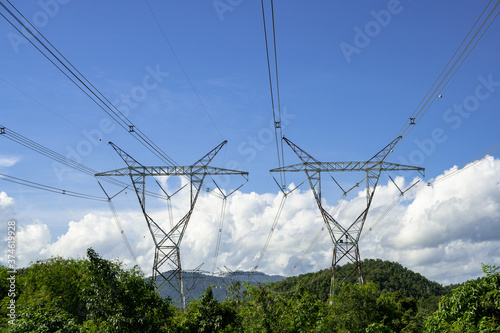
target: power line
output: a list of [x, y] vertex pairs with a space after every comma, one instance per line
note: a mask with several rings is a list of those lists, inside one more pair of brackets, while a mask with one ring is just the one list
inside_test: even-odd
[[[93, 177], [98, 171], [72, 160], [33, 141], [0, 124], [0, 136], [10, 140], [49, 158], [66, 166], [76, 170]], [[107, 182], [116, 186], [123, 187], [129, 187], [129, 185], [112, 177], [103, 177], [102, 179]], [[150, 196], [162, 199], [166, 199], [163, 195], [148, 191], [147, 194]]]
[[[490, 0], [453, 54], [417, 106], [396, 136], [402, 136], [404, 139], [428, 110], [438, 96], [437, 93], [442, 91], [447, 85], [490, 27], [500, 12], [494, 13], [500, 3], [500, 0], [498, 0], [475, 30], [474, 29], [478, 24], [486, 12], [492, 1]], [[473, 35], [469, 38], [473, 30]]]
[[216, 246], [212, 268], [212, 274], [214, 274], [217, 267], [218, 253], [219, 255], [220, 246], [221, 242], [222, 230], [224, 222], [224, 218], [226, 209], [227, 202], [227, 198], [228, 197], [224, 196], [222, 203], [220, 218], [218, 233], [217, 237]]
[[[438, 91], [442, 91], [450, 81], [490, 27], [500, 12], [493, 13], [500, 3], [498, 0], [493, 7], [488, 13], [467, 43], [464, 48], [460, 51], [461, 48], [490, 5], [493, 0], [490, 0], [451, 57], [436, 79], [418, 105], [409, 119], [397, 134], [406, 137], [413, 127], [427, 111], [438, 96], [436, 95]], [[475, 157], [471, 160], [455, 170], [432, 182], [428, 182], [427, 185], [431, 186], [457, 174], [477, 163], [481, 158], [499, 149], [500, 149], [500, 143], [497, 143], [485, 152]], [[372, 230], [381, 223], [388, 214], [400, 201], [403, 197], [405, 193], [416, 185], [415, 183], [397, 197], [375, 221], [369, 229], [361, 236], [364, 238], [368, 232]], [[416, 187], [414, 192], [422, 190], [425, 186]], [[448, 68], [457, 53], [459, 53], [452, 65]], [[446, 75], [442, 75], [446, 70]]]
[[[46, 39], [34, 25], [7, 0], [13, 10], [9, 9], [1, 0], [0, 5], [13, 20], [10, 20], [5, 13], [0, 12], [1, 15], [46, 58], [98, 106], [125, 130], [130, 134], [146, 148], [161, 160], [166, 163], [175, 166], [180, 166], [176, 162], [151, 140], [120, 111], [66, 58], [61, 54], [57, 48]], [[23, 31], [27, 31], [33, 38], [29, 38]]]
[[[40, 31], [8, 0], [7, 1], [12, 9], [8, 8], [3, 1], [0, 1], [0, 5], [7, 13], [0, 13], [0, 15], [12, 26], [64, 75], [72, 82], [99, 107], [124, 129], [152, 153], [163, 161], [174, 165], [178, 164], [164, 152], [107, 99], [68, 59], [64, 57], [54, 45], [48, 41]], [[24, 32], [25, 30], [31, 37], [27, 36]], [[10, 20], [7, 16], [11, 17]]]
[[267, 250], [267, 248], [269, 244], [276, 227], [279, 220], [285, 204], [287, 197], [303, 184], [303, 182], [291, 190], [289, 191], [281, 191], [283, 194], [282, 200], [280, 202], [277, 213], [274, 219], [272, 226], [268, 235], [265, 243], [261, 251], [258, 255], [257, 262], [253, 269], [251, 270], [250, 279], [251, 279], [259, 266]]
[[50, 186], [34, 182], [19, 178], [0, 173], [0, 180], [4, 180], [24, 186], [46, 191], [64, 195], [78, 198], [99, 201], [107, 201], [106, 198], [96, 196], [83, 193], [71, 191]]
[[139, 262], [138, 264], [137, 258], [134, 252], [122, 225], [115, 207], [112, 201], [113, 198], [109, 196], [100, 182], [98, 181], [99, 186], [100, 186], [107, 198], [108, 205], [113, 216], [116, 225], [119, 230], [123, 240], [126, 245], [127, 248], [136, 265], [140, 268]]
[[271, 239], [273, 233], [276, 227], [280, 217], [286, 200], [289, 193], [287, 193], [283, 192], [283, 196], [279, 206], [278, 211], [276, 215], [269, 233], [264, 246], [260, 253], [259, 254], [256, 265], [255, 266], [252, 270], [252, 274], [250, 277], [250, 280], [253, 275], [253, 272], [255, 272], [260, 264], [264, 256]]
[[[273, 85], [269, 47], [264, 0], [261, 0], [261, 4], [263, 23], [268, 74], [272, 110], [275, 133], [275, 137], [276, 147], [279, 167], [281, 170], [284, 165], [283, 142], [284, 137], [282, 132], [280, 100], [279, 91], [277, 53], [274, 14], [274, 9], [273, 0], [271, 0], [271, 14], [274, 58], [276, 85], [275, 89]], [[276, 215], [265, 243], [261, 251], [258, 256], [256, 264], [252, 270], [249, 278], [250, 280], [259, 266], [264, 256], [278, 222], [288, 195], [302, 184], [290, 191], [286, 191], [286, 181], [284, 172], [280, 172], [280, 182], [274, 179], [278, 185], [283, 195]], [[276, 89], [276, 92], [278, 111], [276, 112], [275, 102], [274, 97]]]
[[[493, 0], [490, 0], [476, 20], [453, 54], [417, 106], [409, 118], [398, 132], [397, 136], [406, 137], [416, 124], [428, 110], [438, 96], [437, 93], [444, 89], [474, 49], [500, 13], [500, 11], [495, 12], [500, 2], [500, 0], [497, 0], [493, 7], [489, 11], [474, 32], [474, 30], [485, 14]], [[369, 229], [370, 231], [382, 222], [382, 221], [404, 196], [402, 192], [379, 217], [375, 221]], [[458, 169], [444, 176], [433, 182], [428, 182], [427, 185], [432, 185], [456, 174], [473, 165], [472, 163], [462, 169]], [[482, 155], [482, 156], [500, 149], [500, 143]], [[413, 191], [418, 191], [426, 187], [421, 185]], [[417, 185], [413, 184], [405, 192]], [[362, 237], [366, 237], [367, 231], [365, 231]], [[469, 38], [473, 31], [473, 35]], [[400, 141], [396, 146], [400, 144]]]
[[[263, 26], [265, 38], [266, 54], [270, 92], [272, 110], [275, 133], [275, 137], [278, 161], [278, 164], [280, 168], [284, 166], [283, 136], [281, 118], [281, 111], [279, 89], [278, 70], [277, 53], [274, 14], [274, 9], [273, 0], [271, 0], [271, 9], [272, 31], [274, 55], [274, 61], [276, 84], [276, 88], [273, 87], [273, 81], [271, 71], [271, 64], [268, 39], [268, 36], [266, 24], [266, 18], [264, 0], [261, 0], [261, 4], [263, 21]], [[286, 188], [285, 172], [280, 172], [280, 182], [279, 186], [282, 191]], [[276, 90], [277, 102], [278, 109], [276, 113], [274, 98], [274, 90]]]

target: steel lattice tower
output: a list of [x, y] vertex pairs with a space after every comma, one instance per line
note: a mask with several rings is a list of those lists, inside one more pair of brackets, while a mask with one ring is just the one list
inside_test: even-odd
[[[248, 172], [212, 167], [208, 165], [228, 141], [224, 141], [193, 164], [188, 166], [144, 166], [137, 161], [124, 151], [111, 142], [109, 143], [115, 150], [127, 165], [128, 167], [95, 174], [96, 177], [122, 176], [130, 177], [148, 227], [155, 245], [155, 253], [152, 274], [154, 282], [160, 275], [164, 280], [158, 287], [158, 292], [167, 282], [179, 293], [183, 308], [185, 308], [185, 298], [183, 282], [180, 249], [180, 245], [191, 217], [200, 192], [206, 177], [210, 175], [241, 175], [248, 181]], [[189, 179], [190, 193], [190, 207], [187, 213], [167, 232], [147, 214], [145, 198], [146, 177], [155, 177], [156, 176], [184, 176]], [[165, 269], [164, 265], [168, 265], [169, 271], [167, 275], [161, 269]], [[157, 180], [157, 184], [167, 197], [166, 192]]]
[[[382, 171], [418, 171], [423, 174], [424, 168], [416, 167], [386, 162], [384, 161], [402, 137], [398, 137], [380, 151], [369, 160], [362, 162], [355, 161], [345, 162], [320, 162], [283, 136], [283, 140], [287, 143], [303, 163], [283, 167], [270, 170], [272, 172], [305, 172], [317, 204], [333, 243], [333, 252], [330, 294], [332, 294], [334, 285], [336, 267], [342, 259], [346, 258], [354, 264], [354, 269], [348, 275], [357, 274], [359, 284], [363, 282], [362, 273], [360, 264], [359, 243], [362, 230]], [[346, 226], [339, 223], [322, 205], [321, 181], [321, 172], [364, 172], [366, 184], [366, 206], [354, 221], [350, 225]], [[332, 177], [336, 184], [340, 186], [336, 180]], [[350, 188], [356, 188], [359, 183]], [[347, 193], [341, 188], [345, 195]]]

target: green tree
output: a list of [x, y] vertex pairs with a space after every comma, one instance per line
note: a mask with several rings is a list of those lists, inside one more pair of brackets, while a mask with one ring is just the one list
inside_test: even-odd
[[498, 272], [498, 267], [489, 265], [483, 265], [483, 270], [486, 276], [481, 279], [470, 281], [452, 291], [450, 295], [444, 296], [439, 305], [439, 310], [429, 317], [426, 323], [426, 332], [500, 332], [500, 275]]
[[111, 323], [114, 329], [118, 331], [134, 332], [141, 331], [159, 331], [161, 327], [169, 324], [173, 313], [169, 303], [156, 294], [153, 281], [145, 278], [142, 272], [136, 268], [129, 270], [124, 270], [119, 263], [103, 259], [92, 249], [88, 249], [87, 254], [89, 259], [88, 266], [90, 288], [84, 290], [86, 306], [89, 310], [88, 319]]
[[335, 294], [330, 297], [329, 301], [329, 305], [323, 315], [323, 319], [319, 328], [321, 332], [364, 332], [371, 323], [381, 323], [381, 319], [377, 310], [378, 286], [371, 282], [369, 282], [363, 285], [351, 283], [344, 283], [340, 288], [336, 285], [335, 290]]
[[9, 326], [8, 332], [19, 333], [34, 332], [38, 333], [55, 332], [75, 333], [80, 332], [79, 325], [77, 325], [73, 317], [62, 309], [57, 309], [50, 307], [37, 306], [36, 308], [28, 308], [21, 312], [14, 326]]
[[14, 326], [9, 325], [8, 329], [12, 332], [113, 332], [169, 331], [174, 308], [165, 300], [156, 294], [153, 282], [145, 277], [137, 268], [126, 270], [119, 263], [106, 260], [100, 257], [92, 248], [87, 251], [88, 259], [72, 259], [52, 258], [46, 261], [34, 263], [18, 278], [19, 286], [17, 303], [18, 317]]
[[293, 293], [288, 293], [284, 294], [271, 291], [268, 285], [262, 286], [247, 286], [248, 296], [247, 301], [243, 303], [239, 314], [242, 319], [242, 326], [245, 332], [309, 332], [314, 330], [317, 325], [323, 304], [320, 300], [306, 290], [301, 285], [297, 286]]
[[234, 330], [239, 331], [240, 326], [238, 321], [236, 308], [235, 308], [228, 302], [218, 302], [213, 296], [212, 287], [208, 287], [198, 301], [194, 301], [190, 303], [185, 313], [179, 315], [178, 322], [179, 331], [184, 332], [229, 332]]
[[63, 309], [66, 314], [75, 319], [78, 323], [84, 321], [88, 312], [85, 305], [81, 291], [87, 283], [87, 275], [84, 262], [80, 260], [56, 258], [52, 258], [45, 261], [40, 261], [33, 264], [28, 268], [22, 276], [18, 276], [20, 296], [17, 303], [20, 308], [29, 308], [37, 312], [44, 313], [40, 308], [45, 308], [46, 310]]

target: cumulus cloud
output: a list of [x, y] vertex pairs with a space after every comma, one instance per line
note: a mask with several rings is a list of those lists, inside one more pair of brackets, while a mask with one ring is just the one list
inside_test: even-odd
[[376, 256], [376, 253], [384, 253], [385, 257], [399, 262], [406, 266], [417, 270], [426, 276], [444, 283], [455, 283], [480, 275], [482, 263], [499, 264], [500, 232], [500, 161], [491, 157], [487, 157], [476, 163], [468, 165], [461, 170], [454, 167], [446, 171], [431, 182], [429, 186], [424, 185], [416, 189], [411, 202], [397, 215], [391, 214], [377, 230], [376, 246], [372, 245], [366, 246], [371, 256]]
[[26, 225], [17, 221], [17, 233], [16, 237], [17, 241], [16, 251], [17, 257], [17, 262], [18, 266], [25, 266], [30, 263], [47, 256], [47, 247], [51, 240], [51, 234], [48, 226], [39, 221], [35, 221], [32, 223]]
[[18, 157], [6, 156], [0, 155], [0, 167], [10, 167], [14, 165], [20, 160]]
[[13, 210], [15, 206], [14, 203], [14, 199], [8, 196], [7, 193], [3, 192], [0, 192], [0, 209], [2, 209], [3, 214], [1, 215], [6, 216], [8, 216], [12, 214], [12, 212], [6, 210]]
[[[500, 264], [500, 160], [488, 157], [457, 172], [457, 167], [448, 170], [434, 180], [432, 186], [415, 187], [401, 198], [398, 188], [389, 180], [384, 180], [377, 189], [360, 244], [362, 258], [378, 258], [395, 261], [431, 279], [444, 284], [461, 282], [481, 275], [481, 263]], [[238, 191], [228, 198], [222, 228], [220, 232], [222, 200], [204, 191], [200, 196], [181, 245], [182, 266], [190, 270], [204, 263], [202, 270], [211, 271], [219, 232], [221, 240], [217, 261], [218, 268], [250, 270], [259, 263], [258, 270], [271, 274], [293, 275], [328, 268], [332, 257], [332, 243], [310, 190], [303, 186], [287, 197], [281, 216], [275, 220], [283, 197], [281, 193], [246, 193]], [[24, 225], [20, 232], [22, 238], [19, 247], [23, 262], [53, 255], [83, 257], [87, 248], [91, 246], [106, 258], [118, 258], [131, 265], [137, 262], [148, 275], [151, 269], [154, 252], [153, 243], [137, 201], [135, 207], [131, 205], [119, 211], [123, 235], [109, 212], [93, 212], [69, 222], [67, 231], [54, 239], [47, 224], [37, 221]], [[364, 191], [360, 190], [347, 200], [337, 202], [329, 197], [323, 204], [332, 213], [341, 205], [336, 218], [346, 227], [362, 212], [365, 204]], [[175, 224], [189, 211], [189, 191], [185, 189], [172, 198], [172, 215]], [[170, 228], [169, 214], [165, 204], [152, 206], [150, 213], [154, 220], [166, 230]], [[14, 208], [14, 201], [4, 193], [0, 193], [0, 206], [2, 210]], [[397, 177], [393, 181], [403, 190], [417, 180]], [[397, 199], [402, 199], [383, 220], [380, 219], [387, 207]], [[269, 244], [262, 258], [261, 253], [276, 221]], [[133, 257], [125, 244], [125, 236], [130, 241]]]

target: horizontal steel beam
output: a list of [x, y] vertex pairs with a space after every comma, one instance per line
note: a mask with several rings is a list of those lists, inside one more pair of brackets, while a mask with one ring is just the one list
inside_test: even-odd
[[349, 162], [309, 162], [287, 166], [279, 168], [271, 169], [270, 172], [338, 172], [361, 171], [418, 171], [423, 175], [425, 170], [424, 168], [393, 163], [388, 162], [368, 161], [364, 162], [356, 161], [351, 161]]
[[191, 166], [136, 166], [118, 169], [95, 174], [96, 177], [121, 176], [131, 176], [135, 177], [140, 176], [169, 176], [173, 175], [182, 176], [207, 175], [241, 175], [245, 177], [248, 177], [248, 172], [244, 172], [240, 171], [207, 166], [199, 166], [193, 165]]

